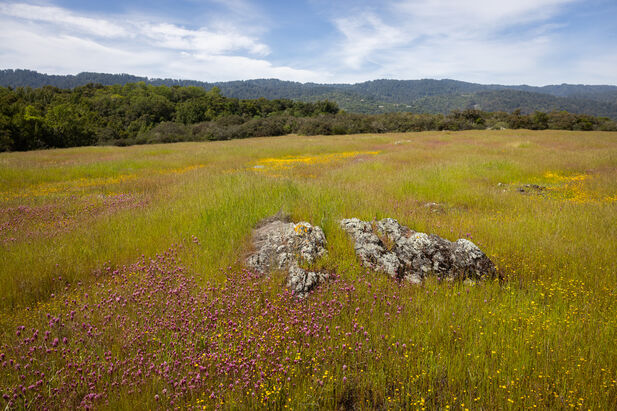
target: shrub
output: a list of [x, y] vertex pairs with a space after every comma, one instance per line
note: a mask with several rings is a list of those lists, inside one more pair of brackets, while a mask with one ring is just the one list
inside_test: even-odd
[[164, 143], [184, 141], [188, 140], [187, 128], [183, 124], [174, 122], [162, 122], [145, 133], [139, 135], [144, 138], [147, 143]]

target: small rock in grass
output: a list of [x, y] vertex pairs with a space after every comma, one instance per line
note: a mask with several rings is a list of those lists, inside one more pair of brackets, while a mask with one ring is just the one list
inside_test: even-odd
[[434, 213], [442, 213], [446, 210], [442, 204], [434, 202], [428, 202], [423, 204], [424, 207]]
[[518, 191], [522, 193], [530, 192], [541, 193], [541, 192], [546, 190], [546, 187], [535, 184], [525, 184], [525, 185], [518, 187]]

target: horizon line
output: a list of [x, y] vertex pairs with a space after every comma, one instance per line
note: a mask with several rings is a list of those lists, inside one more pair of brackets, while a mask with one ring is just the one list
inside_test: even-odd
[[570, 86], [607, 87], [617, 87], [617, 85], [611, 84], [562, 83], [556, 83], [540, 85], [520, 84], [481, 83], [449, 78], [429, 78], [411, 79], [389, 78], [377, 78], [353, 83], [337, 82], [330, 83], [304, 82], [289, 80], [283, 80], [275, 77], [267, 78], [266, 77], [260, 78], [243, 79], [219, 81], [210, 81], [187, 78], [157, 77], [151, 77], [147, 75], [134, 74], [123, 72], [112, 73], [108, 72], [86, 71], [82, 71], [76, 74], [69, 73], [65, 74], [52, 74], [31, 69], [23, 68], [1, 68], [0, 71], [6, 71], [10, 70], [15, 71], [28, 71], [47, 76], [71, 76], [76, 77], [82, 74], [98, 74], [115, 75], [119, 76], [124, 75], [136, 77], [142, 77], [149, 81], [161, 80], [184, 81], [189, 81], [214, 84], [219, 83], [246, 82], [264, 80], [274, 80], [282, 82], [292, 83], [305, 85], [310, 84], [330, 86], [343, 85], [355, 85], [378, 81], [398, 81], [402, 82], [423, 81], [453, 81], [462, 83], [473, 84], [488, 86], [523, 87], [521, 86], [539, 88], [553, 86]]

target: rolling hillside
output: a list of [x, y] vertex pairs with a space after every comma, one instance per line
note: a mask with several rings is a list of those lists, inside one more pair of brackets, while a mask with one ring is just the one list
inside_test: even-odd
[[61, 88], [72, 88], [90, 83], [107, 85], [143, 82], [154, 85], [181, 86], [193, 86], [210, 89], [216, 85], [224, 96], [245, 99], [263, 98], [270, 99], [284, 98], [307, 101], [329, 100], [334, 101], [345, 111], [360, 113], [377, 113], [407, 111], [423, 113], [443, 113], [470, 108], [475, 108], [487, 111], [507, 111], [521, 110], [524, 114], [539, 111], [559, 111], [564, 110], [574, 113], [601, 116], [617, 119], [617, 86], [603, 85], [572, 85], [566, 84], [538, 87], [523, 85], [518, 86], [486, 85], [446, 79], [442, 80], [376, 80], [353, 84], [324, 84], [291, 82], [274, 79], [264, 79], [210, 83], [190, 80], [160, 79], [135, 76], [127, 74], [81, 73], [74, 75], [49, 75], [27, 70], [0, 70], [0, 86], [11, 87], [42, 87], [48, 85]]

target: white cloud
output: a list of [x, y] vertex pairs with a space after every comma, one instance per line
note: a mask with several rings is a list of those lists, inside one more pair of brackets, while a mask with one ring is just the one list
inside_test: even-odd
[[358, 16], [336, 19], [334, 22], [336, 26], [342, 33], [345, 37], [345, 42], [342, 48], [343, 52], [343, 60], [351, 69], [359, 69], [366, 60], [370, 60], [374, 50], [389, 49], [408, 43], [411, 39], [405, 36], [403, 32], [399, 28], [385, 23], [377, 16], [371, 13], [364, 13]]
[[199, 79], [204, 78], [220, 78], [224, 80], [230, 80], [264, 78], [274, 78], [305, 82], [309, 81], [318, 82], [323, 81], [325, 74], [309, 70], [297, 69], [285, 66], [276, 66], [264, 59], [249, 58], [241, 56], [234, 56], [199, 54], [191, 54], [185, 53], [182, 58], [174, 61], [167, 68], [168, 72], [164, 77], [176, 77], [174, 73], [185, 72], [185, 78]]
[[571, 64], [570, 71], [570, 78], [566, 78], [563, 82], [580, 83], [585, 83], [580, 79], [585, 79], [594, 78], [594, 84], [617, 84], [616, 68], [617, 64], [617, 49], [609, 50], [599, 50], [594, 48], [583, 58], [578, 59]]
[[167, 23], [153, 24], [146, 23], [139, 26], [139, 30], [143, 36], [150, 40], [152, 45], [171, 49], [200, 51], [205, 53], [218, 54], [240, 50], [245, 50], [252, 54], [263, 56], [267, 55], [270, 51], [268, 46], [257, 41], [253, 38], [238, 33], [234, 30], [229, 30], [222, 32], [216, 32], [203, 28], [196, 30], [191, 30]]
[[4, 28], [0, 32], [0, 58], [4, 67], [11, 66], [15, 68], [29, 68], [51, 73], [73, 73], [83, 71], [130, 72], [135, 69], [140, 73], [144, 73], [143, 68], [150, 64], [156, 63], [157, 59], [150, 53], [145, 52], [139, 53], [108, 46], [84, 37], [62, 34], [53, 34], [40, 27], [33, 27], [0, 17], [0, 25]]
[[500, 82], [509, 84], [525, 82], [538, 84], [555, 82], [554, 73], [541, 73], [547, 63], [547, 56], [562, 47], [553, 35], [554, 30], [562, 26], [549, 21], [567, 4], [578, 0], [522, 0], [505, 2], [490, 0], [463, 1], [457, 0], [405, 0], [401, 1], [384, 2], [377, 12], [373, 7], [342, 18], [335, 17], [331, 20], [342, 36], [341, 41], [333, 49], [328, 57], [328, 61], [340, 61], [341, 65], [334, 70], [344, 74], [346, 81], [359, 81], [375, 78], [453, 78], [484, 83], [491, 82]]
[[312, 71], [274, 65], [265, 59], [271, 49], [257, 37], [238, 30], [232, 22], [219, 21], [215, 24], [194, 29], [141, 17], [140, 21], [121, 16], [114, 19], [81, 15], [58, 7], [13, 3], [0, 6], [0, 65], [4, 68], [27, 68], [55, 74], [75, 73], [82, 71], [110, 72], [114, 73], [123, 72], [154, 77], [168, 77], [215, 81], [270, 77], [294, 80], [318, 80], [319, 76]]
[[[80, 71], [123, 72], [154, 77], [166, 77], [216, 81], [274, 77], [287, 80], [323, 82], [354, 82], [380, 78], [416, 79], [421, 78], [448, 78], [485, 83], [518, 84], [523, 83], [539, 85], [564, 82], [593, 83], [614, 83], [617, 47], [608, 40], [594, 47], [592, 37], [574, 35], [564, 42], [567, 20], [559, 19], [565, 7], [580, 0], [528, 0], [506, 1], [483, 0], [384, 0], [378, 3], [368, 0], [310, 0], [321, 18], [331, 13], [328, 18], [333, 27], [332, 32], [306, 33], [283, 42], [297, 44], [299, 48], [289, 55], [277, 47], [277, 40], [271, 36], [271, 45], [262, 40], [277, 31], [270, 26], [280, 17], [274, 9], [266, 10], [253, 0], [209, 0], [216, 6], [205, 9], [208, 13], [186, 19], [203, 22], [192, 26], [179, 24], [163, 17], [148, 17], [138, 13], [119, 15], [99, 15], [80, 13], [59, 7], [5, 2], [0, 5], [0, 68], [27, 68], [55, 74], [75, 73]], [[203, 5], [202, 0], [187, 0]]]
[[83, 32], [103, 37], [113, 37], [126, 36], [128, 33], [124, 27], [109, 21], [86, 17], [77, 15], [69, 11], [57, 7], [41, 6], [26, 4], [0, 4], [0, 14], [10, 17], [31, 21], [50, 23], [59, 28]]

